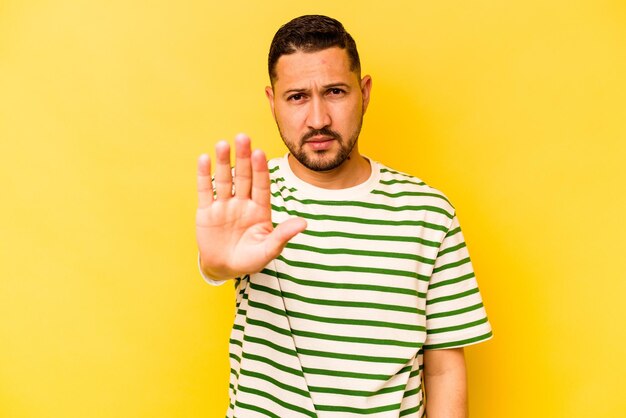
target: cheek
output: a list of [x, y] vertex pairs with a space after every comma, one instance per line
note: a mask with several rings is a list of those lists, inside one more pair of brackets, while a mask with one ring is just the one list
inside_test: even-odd
[[304, 106], [297, 108], [290, 107], [280, 108], [276, 108], [275, 116], [277, 121], [281, 127], [285, 131], [296, 131], [302, 128], [304, 124], [306, 119], [306, 115], [305, 111]]
[[333, 120], [333, 124], [344, 129], [349, 130], [353, 128], [353, 126], [359, 122], [361, 115], [361, 104], [356, 102], [348, 104], [339, 107], [335, 110]]

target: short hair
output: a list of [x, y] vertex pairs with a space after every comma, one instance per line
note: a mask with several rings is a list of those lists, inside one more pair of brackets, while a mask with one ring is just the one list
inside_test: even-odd
[[273, 84], [277, 76], [275, 69], [278, 59], [283, 55], [293, 54], [298, 51], [309, 52], [315, 52], [333, 47], [338, 47], [346, 50], [350, 61], [350, 70], [356, 72], [360, 78], [360, 61], [355, 41], [338, 20], [322, 15], [305, 15], [296, 18], [283, 25], [276, 33], [271, 43], [268, 58], [268, 69], [270, 80]]

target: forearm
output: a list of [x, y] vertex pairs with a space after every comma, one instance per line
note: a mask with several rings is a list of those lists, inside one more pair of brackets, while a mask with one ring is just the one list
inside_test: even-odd
[[425, 352], [425, 375], [426, 411], [429, 418], [468, 418], [466, 372], [463, 349], [452, 349], [450, 350], [434, 350]]

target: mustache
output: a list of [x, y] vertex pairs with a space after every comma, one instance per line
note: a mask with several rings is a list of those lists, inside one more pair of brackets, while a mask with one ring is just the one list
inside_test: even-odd
[[311, 130], [301, 137], [301, 141], [303, 143], [309, 139], [316, 136], [326, 136], [341, 141], [341, 136], [339, 133], [332, 130], [326, 127], [323, 128]]

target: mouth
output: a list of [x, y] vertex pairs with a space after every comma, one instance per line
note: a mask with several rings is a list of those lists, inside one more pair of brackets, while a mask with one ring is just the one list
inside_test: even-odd
[[310, 138], [305, 141], [305, 145], [308, 145], [312, 150], [317, 151], [322, 151], [330, 149], [332, 147], [333, 143], [336, 139], [334, 137], [319, 135], [321, 136], [315, 136]]
[[331, 136], [321, 135], [317, 135], [306, 139], [305, 142], [306, 143], [317, 142], [322, 142], [331, 141], [335, 139], [335, 138]]

